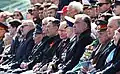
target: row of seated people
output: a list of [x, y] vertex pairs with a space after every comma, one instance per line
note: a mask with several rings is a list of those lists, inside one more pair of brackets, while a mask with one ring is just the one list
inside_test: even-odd
[[[38, 26], [34, 26], [34, 24], [32, 21], [28, 21], [26, 20], [21, 23], [19, 21], [15, 20], [14, 20], [10, 22], [10, 26], [16, 22], [20, 25], [17, 30], [18, 31], [13, 31], [18, 33], [17, 34], [12, 42], [10, 51], [11, 52], [7, 53], [7, 57], [2, 57], [3, 59], [1, 63], [0, 70], [1, 72], [8, 73], [20, 73], [24, 74], [37, 73], [53, 73], [57, 74], [61, 73], [66, 74], [64, 73], [71, 74], [78, 73], [82, 74], [93, 73], [93, 74], [100, 73], [105, 73], [105, 74], [109, 73], [113, 74], [119, 71], [119, 43], [120, 30], [119, 29], [119, 23], [120, 17], [115, 16], [110, 18], [108, 23], [104, 20], [97, 20], [96, 22], [97, 26], [96, 31], [97, 29], [97, 38], [94, 42], [92, 37], [91, 36], [90, 17], [85, 14], [77, 14], [79, 15], [75, 15], [75, 21], [73, 27], [69, 26], [66, 22], [66, 21], [60, 23], [60, 21], [52, 17], [49, 20], [45, 27], [42, 27], [42, 29]], [[46, 30], [46, 35], [45, 32], [45, 28]], [[87, 21], [84, 20], [88, 19], [87, 20]], [[70, 31], [72, 32], [67, 32]], [[115, 30], [115, 35], [114, 33]]]
[[[66, 34], [69, 32], [65, 32], [70, 28], [65, 21], [60, 23], [60, 22], [59, 20], [52, 18], [50, 18], [54, 20], [49, 20], [46, 26], [47, 28], [47, 34], [45, 35], [42, 30], [39, 26], [34, 26], [33, 22], [25, 20], [26, 21], [23, 21], [19, 28], [17, 32], [20, 33], [20, 32], [22, 33], [22, 37], [21, 38], [20, 34], [16, 35], [15, 39], [11, 42], [13, 43], [11, 47], [12, 48], [10, 51], [12, 52], [7, 54], [12, 55], [5, 60], [3, 56], [3, 60], [1, 64], [1, 69], [0, 67], [1, 72], [3, 71], [7, 73], [16, 72], [16, 68], [21, 68], [22, 71], [30, 70], [35, 67], [34, 66], [35, 64], [40, 63], [39, 66], [39, 68], [41, 68], [45, 65], [52, 61], [54, 56], [56, 55], [56, 57], [54, 57], [54, 59], [56, 62], [56, 63], [58, 62], [58, 64], [62, 62], [62, 61], [67, 65], [69, 65], [64, 68], [64, 73], [69, 70], [73, 68], [79, 61], [79, 59], [85, 51], [84, 48], [93, 41], [92, 37], [90, 36], [91, 34], [90, 27], [87, 25], [91, 25], [89, 24], [84, 25], [87, 27], [80, 27], [77, 23], [74, 27], [78, 28], [76, 32], [71, 32], [71, 34]], [[86, 14], [85, 17], [90, 20], [88, 16]], [[78, 14], [79, 18], [84, 18], [79, 15]], [[16, 20], [12, 21], [10, 22], [15, 22]], [[84, 22], [82, 19], [81, 22]], [[81, 31], [79, 30], [84, 29]], [[57, 67], [56, 70], [54, 71], [57, 71]], [[18, 69], [17, 72], [19, 71]], [[60, 26], [58, 25], [60, 24]], [[14, 48], [14, 50], [12, 49]], [[58, 61], [56, 61], [57, 59]], [[18, 21], [17, 22], [18, 24]], [[35, 28], [35, 31], [34, 29]]]

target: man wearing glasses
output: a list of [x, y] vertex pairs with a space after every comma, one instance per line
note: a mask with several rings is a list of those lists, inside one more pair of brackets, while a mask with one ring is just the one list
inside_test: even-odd
[[98, 0], [97, 6], [98, 4], [98, 9], [99, 13], [105, 13], [103, 12], [112, 13], [111, 6], [111, 0]]

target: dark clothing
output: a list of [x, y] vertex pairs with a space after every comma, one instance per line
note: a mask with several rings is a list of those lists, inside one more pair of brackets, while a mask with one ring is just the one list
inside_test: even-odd
[[42, 19], [38, 18], [35, 18], [34, 21], [35, 24], [40, 26], [41, 28], [42, 24]]
[[[45, 63], [45, 59], [46, 60], [50, 59], [53, 55], [55, 53], [50, 52], [51, 48], [53, 50], [54, 49], [53, 46], [55, 46], [56, 47], [59, 42], [57, 42], [61, 40], [60, 39], [59, 35], [57, 35], [53, 37], [50, 37], [45, 41], [38, 47], [36, 53], [35, 51], [33, 58], [32, 56], [33, 60], [32, 58], [33, 61], [28, 65], [29, 69], [33, 69], [31, 68], [37, 63], [44, 61], [43, 63]], [[57, 44], [56, 45], [56, 43], [57, 43]], [[39, 51], [39, 52], [38, 53], [38, 51]]]
[[16, 51], [19, 46], [20, 43], [18, 35], [17, 37], [16, 35], [15, 39], [12, 40], [12, 42], [10, 50], [8, 53], [8, 54], [5, 55], [11, 55], [11, 57], [15, 56]]
[[101, 53], [96, 64], [95, 68], [97, 69], [101, 69], [105, 64], [106, 59], [109, 54], [116, 46], [112, 43], [110, 43], [106, 49]]
[[34, 46], [31, 52], [31, 53], [28, 58], [24, 58], [23, 61], [24, 62], [31, 62], [29, 61], [34, 60], [34, 56], [35, 57], [42, 51], [38, 49], [42, 44], [44, 42], [50, 37], [46, 36], [44, 37], [43, 38], [40, 43]]
[[1, 55], [4, 49], [4, 41], [2, 40], [0, 40], [0, 53]]
[[[116, 72], [120, 71], [120, 50], [119, 49], [120, 49], [120, 46], [119, 45], [116, 48], [114, 53], [113, 59], [108, 63], [104, 67], [105, 70], [103, 71], [103, 74], [116, 74]], [[109, 65], [113, 64], [112, 66]], [[109, 68], [107, 68], [108, 66]], [[110, 66], [110, 67], [109, 66]], [[106, 69], [107, 68], [107, 69]]]
[[120, 71], [120, 60], [119, 60], [109, 68], [105, 70], [102, 74], [116, 74], [116, 72]]
[[98, 44], [95, 50], [93, 51], [90, 59], [93, 59], [93, 62], [92, 60], [93, 64], [96, 64], [97, 63], [101, 53], [103, 53], [103, 51], [107, 48], [110, 43], [110, 41], [107, 42], [107, 43], [103, 45], [104, 44]]
[[[91, 33], [89, 30], [84, 31], [81, 35], [80, 33], [79, 40], [75, 41], [76, 42], [74, 46], [71, 46], [68, 50], [67, 56], [66, 57], [67, 63], [66, 61], [66, 66], [63, 70], [63, 73], [67, 72], [66, 71], [70, 70], [76, 65], [78, 65], [76, 64], [80, 61], [79, 60], [82, 56], [85, 50], [85, 47], [90, 44], [93, 40], [91, 36], [90, 37]], [[67, 61], [67, 59], [68, 59], [68, 60]]]
[[[23, 58], [29, 57], [28, 56], [32, 50], [32, 49], [34, 46], [33, 34], [34, 30], [31, 30], [26, 36], [25, 40], [26, 38], [26, 40], [22, 42], [19, 46], [16, 51], [15, 57], [13, 61], [14, 62], [22, 62]], [[23, 53], [23, 51], [24, 51], [24, 52]]]

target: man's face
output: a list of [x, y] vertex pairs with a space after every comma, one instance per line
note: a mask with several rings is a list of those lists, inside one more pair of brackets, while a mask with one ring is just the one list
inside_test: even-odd
[[[58, 33], [61, 39], [66, 39], [67, 38], [67, 34], [66, 30], [64, 26], [60, 26], [58, 30]], [[64, 24], [63, 23], [63, 25], [64, 25]]]
[[39, 10], [39, 18], [41, 19], [45, 18], [43, 16], [43, 10]]
[[99, 12], [105, 12], [106, 11], [108, 7], [108, 3], [104, 0], [98, 0], [98, 4], [99, 2], [98, 6]]
[[28, 35], [27, 34], [30, 30], [30, 26], [26, 25], [25, 24], [22, 28], [22, 35], [24, 36]]
[[54, 9], [49, 9], [47, 13], [48, 13], [48, 17], [55, 17], [56, 13], [56, 10]]
[[96, 17], [98, 15], [97, 8], [92, 8], [90, 9], [89, 10], [89, 16], [92, 17]]
[[79, 19], [75, 19], [75, 22], [73, 26], [73, 30], [75, 34], [80, 34], [84, 31], [82, 30], [84, 29], [86, 24], [85, 23], [81, 18], [77, 18]]
[[37, 9], [37, 6], [35, 6], [32, 12], [34, 18], [35, 16], [35, 18], [38, 17], [39, 17], [39, 9]]
[[88, 8], [84, 9], [84, 14], [85, 14], [89, 15], [90, 11], [90, 10], [91, 9]]
[[116, 45], [117, 45], [118, 42], [120, 38], [120, 33], [116, 30], [115, 30], [113, 38], [115, 46]]
[[67, 33], [67, 37], [70, 38], [73, 34], [73, 27], [67, 27], [66, 29]]
[[3, 38], [5, 33], [6, 33], [5, 29], [2, 27], [0, 27], [0, 39], [2, 37]]
[[97, 36], [100, 43], [105, 43], [108, 39], [107, 31], [102, 31], [104, 32], [97, 32]]
[[13, 28], [9, 23], [8, 28], [8, 30], [10, 34], [11, 35], [15, 34], [16, 30], [16, 27]]
[[47, 34], [48, 36], [52, 36], [55, 35], [56, 31], [57, 31], [57, 27], [55, 26], [53, 26], [52, 22], [48, 22], [47, 27]]
[[114, 34], [114, 31], [118, 28], [118, 24], [117, 21], [113, 20], [109, 22], [108, 21], [107, 30], [107, 31], [109, 38], [112, 38]]
[[113, 10], [115, 14], [115, 15], [119, 16], [120, 14], [120, 5], [116, 5]]
[[68, 6], [67, 11], [67, 15], [71, 17], [74, 17], [77, 12], [74, 10], [76, 9], [74, 9], [70, 6]]

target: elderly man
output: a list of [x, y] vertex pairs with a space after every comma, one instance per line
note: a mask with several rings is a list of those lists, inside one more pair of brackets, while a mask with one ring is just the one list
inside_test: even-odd
[[69, 4], [67, 9], [68, 11], [67, 10], [67, 15], [73, 18], [74, 18], [75, 15], [81, 13], [83, 13], [83, 6], [80, 2], [72, 1], [74, 2], [70, 2], [70, 4]]
[[[18, 67], [19, 67], [20, 64], [23, 59], [23, 57], [28, 57], [30, 52], [31, 52], [32, 49], [34, 45], [33, 35], [32, 37], [35, 26], [34, 22], [30, 20], [25, 20], [24, 22], [23, 20], [21, 27], [22, 25], [22, 31], [23, 39], [20, 44], [16, 50], [15, 56], [16, 57], [12, 58], [12, 60], [8, 62], [8, 63], [1, 66], [2, 67], [6, 65], [9, 65], [10, 66], [9, 69], [14, 69]], [[8, 69], [7, 67], [6, 69]]]
[[106, 69], [99, 73], [105, 74], [109, 74], [107, 73], [112, 74], [119, 74], [120, 72], [120, 67], [119, 69], [120, 63], [120, 54], [119, 56], [120, 52], [120, 49], [119, 51], [120, 45], [119, 47], [120, 43], [119, 40], [120, 42], [120, 29], [119, 27], [116, 31], [115, 29], [115, 33], [113, 38], [114, 42], [115, 46], [116, 44], [116, 49], [112, 50], [114, 51], [110, 53], [108, 57], [107, 56], [107, 60], [110, 56], [111, 58], [110, 54], [114, 53], [113, 54], [113, 59], [111, 63], [113, 63], [111, 65], [106, 67]]
[[[47, 28], [47, 36], [49, 37], [46, 41], [45, 39], [45, 43], [44, 41], [36, 50], [35, 55], [38, 55], [36, 56], [35, 56], [31, 59], [34, 61], [30, 63], [29, 66], [31, 66], [27, 68], [31, 69], [32, 68], [34, 69], [29, 71], [32, 71], [38, 69], [43, 65], [50, 61], [54, 55], [55, 51], [55, 49], [58, 45], [61, 40], [58, 34], [59, 20], [54, 18], [55, 19], [49, 20], [49, 21], [46, 26]], [[26, 71], [25, 73], [27, 73]], [[38, 63], [40, 64], [37, 64]]]
[[[96, 64], [97, 68], [99, 68], [101, 72], [104, 69], [110, 65], [106, 66], [106, 64], [108, 64], [108, 63], [110, 64], [114, 62], [110, 62], [111, 60], [113, 60], [113, 58], [110, 59], [108, 58], [109, 56], [112, 52], [114, 49], [107, 49], [106, 51], [104, 51], [104, 53], [101, 54], [100, 58], [99, 58], [98, 63]], [[119, 16], [114, 16], [114, 17], [112, 17], [109, 20], [107, 27], [109, 28], [107, 29], [108, 35], [112, 39], [114, 34], [114, 31], [119, 27], [119, 21], [120, 21], [120, 17]], [[109, 73], [111, 73], [111, 74], [116, 73], [117, 71], [115, 71], [115, 68], [113, 66], [107, 70], [105, 71], [105, 74], [106, 74], [107, 72]], [[110, 71], [111, 68], [113, 68], [113, 70]], [[99, 67], [102, 65], [102, 68]], [[117, 65], [116, 66], [117, 67]], [[104, 60], [104, 61], [103, 61]], [[109, 62], [110, 62], [110, 63]], [[109, 71], [109, 72], [108, 72]]]
[[97, 6], [98, 4], [99, 13], [105, 13], [103, 12], [110, 13], [112, 14], [111, 5], [111, 0], [98, 0]]
[[68, 42], [69, 44], [69, 40], [67, 36], [67, 32], [66, 29], [67, 25], [65, 21], [63, 22], [61, 22], [59, 28], [58, 32], [60, 36], [60, 37], [62, 40], [57, 47], [56, 49], [55, 47], [56, 51], [55, 54], [52, 60], [53, 61], [48, 64], [50, 65], [47, 65], [47, 64], [43, 66], [40, 70], [40, 72], [42, 72], [46, 70], [48, 70], [50, 72], [56, 70], [53, 68], [51, 68], [53, 65], [58, 66], [59, 63], [56, 64], [56, 62], [62, 62], [61, 58], [62, 59], [64, 59], [65, 55], [64, 54], [65, 50], [66, 52], [65, 47], [66, 49]]
[[[97, 23], [97, 35], [99, 42], [99, 44], [94, 44], [93, 46], [93, 43], [90, 45], [94, 47], [94, 49], [89, 47], [90, 48], [87, 48], [86, 52], [85, 52], [79, 62], [72, 70], [73, 71], [68, 71], [67, 74], [81, 72], [82, 74], [82, 66], [85, 70], [86, 69], [86, 72], [88, 68], [89, 70], [89, 67], [86, 62], [85, 60], [89, 60], [88, 61], [92, 59], [94, 59], [93, 63], [94, 62], [95, 64], [95, 60], [96, 62], [98, 58], [100, 53], [104, 50], [104, 47], [105, 49], [109, 42], [108, 34], [107, 36], [107, 30], [106, 32], [107, 28], [107, 22], [102, 20], [97, 20], [96, 23], [97, 21], [96, 25]], [[93, 52], [90, 54], [90, 51], [94, 51]], [[89, 56], [88, 55], [88, 54], [91, 55], [91, 57]]]
[[[65, 73], [67, 71], [72, 69], [79, 61], [79, 60], [83, 54], [85, 50], [84, 47], [85, 49], [85, 45], [86, 46], [92, 42], [93, 40], [90, 35], [91, 34], [90, 27], [91, 29], [90, 24], [90, 19], [88, 15], [84, 14], [77, 14], [79, 15], [75, 15], [75, 21], [73, 27], [73, 31], [75, 35], [75, 37], [73, 37], [73, 42], [71, 39], [70, 44], [71, 44], [71, 40], [73, 44], [72, 45], [73, 46], [68, 47], [67, 51], [69, 52], [66, 53], [66, 57], [64, 63], [65, 61], [64, 66], [64, 67], [59, 69], [58, 72], [57, 72], [54, 74], [59, 73]], [[87, 19], [88, 19], [88, 21], [84, 21]]]

